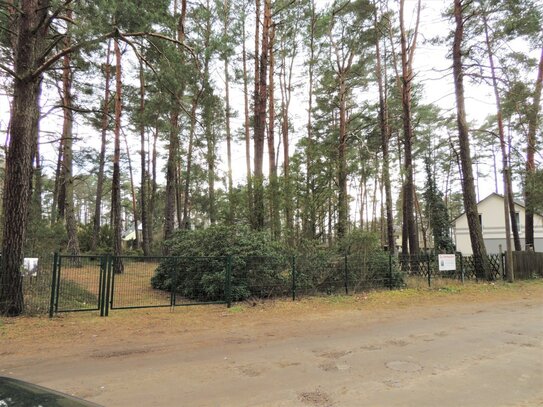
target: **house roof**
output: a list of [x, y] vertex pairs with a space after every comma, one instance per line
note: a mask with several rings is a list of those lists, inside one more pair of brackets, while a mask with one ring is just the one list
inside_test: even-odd
[[[494, 196], [495, 196], [501, 199], [504, 199], [504, 196], [495, 192], [490, 194], [478, 202], [477, 201], [477, 205], [478, 205], [489, 199]], [[516, 200], [515, 199], [514, 204], [519, 206], [523, 208], [525, 208], [525, 204], [521, 201]], [[465, 211], [459, 215], [451, 221], [451, 224], [455, 222], [461, 217], [465, 214]], [[540, 214], [536, 214], [540, 216], [542, 215]]]

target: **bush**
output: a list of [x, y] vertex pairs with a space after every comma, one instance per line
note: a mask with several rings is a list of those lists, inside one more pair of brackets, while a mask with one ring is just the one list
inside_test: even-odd
[[166, 243], [170, 256], [162, 261], [151, 280], [153, 288], [171, 291], [173, 286], [179, 294], [187, 298], [203, 301], [216, 301], [225, 299], [224, 292], [226, 277], [226, 262], [228, 256], [232, 256], [231, 300], [241, 300], [253, 296], [261, 297], [270, 295], [275, 291], [288, 289], [288, 273], [284, 272], [289, 263], [283, 254], [284, 250], [276, 243], [272, 242], [266, 233], [253, 231], [246, 227], [238, 226], [213, 226], [206, 229], [186, 231], [179, 231]]

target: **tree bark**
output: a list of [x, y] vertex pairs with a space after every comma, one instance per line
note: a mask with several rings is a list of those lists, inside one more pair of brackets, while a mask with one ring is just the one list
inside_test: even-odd
[[149, 219], [149, 234], [150, 245], [151, 247], [154, 239], [153, 233], [154, 229], [155, 211], [156, 207], [157, 193], [157, 144], [159, 132], [158, 124], [157, 123], [153, 137], [153, 143], [150, 167], [151, 177], [150, 184]]
[[191, 182], [192, 162], [195, 130], [196, 126], [196, 113], [199, 97], [202, 91], [201, 89], [197, 96], [193, 97], [191, 112], [191, 121], [189, 133], [189, 139], [187, 153], [186, 174], [185, 178], [183, 216], [183, 229], [189, 230], [191, 227], [190, 213], [191, 195]]
[[138, 221], [137, 200], [136, 196], [134, 179], [133, 174], [133, 170], [128, 141], [126, 135], [124, 135], [125, 146], [126, 150], [129, 170], [130, 182], [130, 186], [132, 202], [132, 209], [134, 222], [135, 238], [135, 247], [137, 250], [140, 246], [139, 242], [140, 242], [138, 234], [139, 223]]
[[[180, 141], [179, 136], [180, 129], [179, 120], [181, 109], [180, 105], [184, 92], [185, 83], [181, 83], [178, 90], [175, 91], [176, 96], [172, 96], [172, 107], [170, 113], [170, 130], [169, 137], [168, 156], [166, 170], [166, 198], [164, 219], [164, 240], [170, 239], [173, 234], [175, 229], [176, 207], [176, 199], [178, 186], [176, 182], [177, 178], [176, 176], [178, 165]], [[181, 14], [179, 15], [177, 29], [177, 40], [182, 43], [185, 37], [186, 0], [181, 0]], [[181, 59], [183, 61], [183, 49], [178, 47]], [[162, 250], [166, 254], [166, 246]]]
[[118, 274], [123, 273], [124, 269], [123, 263], [120, 257], [122, 254], [122, 229], [121, 206], [120, 163], [120, 140], [121, 126], [122, 104], [122, 84], [121, 53], [118, 40], [114, 40], [114, 51], [116, 63], [115, 76], [116, 89], [115, 98], [115, 118], [114, 141], [113, 171], [112, 182], [112, 196], [111, 201], [113, 233], [113, 253], [116, 258], [113, 265], [114, 273]]
[[541, 97], [543, 82], [543, 49], [542, 47], [540, 58], [537, 77], [533, 97], [533, 101], [528, 113], [527, 155], [526, 166], [525, 204], [526, 205], [525, 216], [525, 243], [526, 249], [536, 250], [534, 243], [534, 202], [532, 190], [533, 190], [533, 178], [535, 173], [536, 131], [537, 133]]
[[281, 232], [280, 228], [279, 205], [279, 196], [278, 179], [275, 146], [275, 97], [274, 92], [275, 84], [274, 79], [275, 61], [273, 49], [275, 45], [275, 26], [272, 22], [270, 33], [268, 50], [269, 60], [268, 113], [268, 135], [267, 139], [269, 170], [269, 188], [270, 204], [269, 206], [270, 212], [271, 234], [273, 239], [279, 240]]
[[[210, 81], [210, 53], [205, 52], [203, 71], [204, 78], [203, 91], [203, 122], [207, 148], [206, 155], [208, 186], [208, 204], [209, 220], [211, 225], [217, 224], [217, 216], [215, 192], [216, 160], [216, 146], [217, 140], [213, 128], [213, 90]], [[207, 49], [210, 46], [212, 26], [210, 17], [207, 18], [204, 45]]]
[[93, 234], [91, 242], [91, 251], [96, 251], [100, 236], [101, 220], [101, 209], [103, 193], [104, 175], [105, 159], [107, 139], [107, 133], [109, 126], [109, 114], [110, 92], [110, 85], [111, 69], [110, 58], [111, 40], [109, 40], [106, 54], [105, 73], [105, 88], [102, 112], [101, 133], [101, 146], [98, 161], [99, 161], [99, 165], [97, 177], [97, 184], [95, 206], [93, 224]]
[[47, 25], [42, 23], [47, 17], [49, 1], [45, 0], [21, 1], [21, 11], [13, 28], [17, 34], [12, 37], [14, 65], [13, 99], [9, 130], [9, 142], [6, 156], [3, 204], [3, 220], [2, 260], [0, 271], [0, 315], [15, 316], [21, 314], [24, 309], [22, 279], [20, 268], [23, 261], [23, 246], [26, 232], [31, 192], [33, 142], [39, 111], [39, 98], [42, 75], [30, 73], [42, 63], [46, 37]]
[[246, 34], [245, 27], [245, 14], [242, 23], [242, 47], [243, 69], [244, 108], [244, 125], [245, 143], [246, 165], [247, 189], [248, 215], [248, 220], [249, 224], [253, 225], [253, 197], [252, 182], [251, 159], [250, 127], [248, 84], [247, 63], [247, 55], [245, 43]]
[[315, 34], [317, 21], [315, 1], [310, 0], [310, 25], [309, 52], [308, 75], [308, 94], [307, 129], [307, 145], [305, 150], [306, 154], [306, 193], [304, 209], [306, 213], [302, 220], [304, 236], [310, 240], [315, 238], [317, 229], [316, 210], [315, 205], [315, 176], [313, 168], [313, 150], [314, 148], [312, 114], [313, 106], [313, 94], [315, 47]]
[[[79, 256], [80, 252], [74, 206], [73, 173], [73, 108], [72, 85], [73, 75], [71, 69], [71, 59], [70, 55], [65, 55], [63, 59], [63, 113], [64, 117], [63, 124], [63, 153], [62, 178], [64, 185], [64, 210], [65, 222], [68, 240], [67, 247], [67, 251], [70, 255]], [[64, 45], [67, 49], [71, 44], [71, 35], [68, 33], [65, 38]], [[72, 20], [72, 11], [67, 8], [67, 19]]]
[[263, 163], [265, 132], [266, 117], [267, 93], [268, 45], [269, 47], [269, 32], [271, 20], [271, 0], [265, 0], [264, 15], [264, 22], [262, 32], [261, 55], [259, 61], [259, 83], [257, 97], [257, 104], [255, 104], [255, 124], [254, 147], [254, 219], [253, 228], [257, 230], [263, 229], [265, 220], [264, 207]]
[[412, 255], [419, 253], [419, 244], [416, 229], [414, 199], [415, 189], [414, 185], [412, 149], [414, 138], [412, 122], [412, 95], [411, 97], [412, 89], [413, 71], [412, 67], [418, 29], [418, 24], [421, 4], [418, 2], [417, 22], [413, 38], [408, 45], [407, 34], [404, 25], [404, 0], [400, 0], [400, 27], [402, 74], [401, 80], [402, 112], [403, 131], [404, 137], [404, 167], [405, 179], [403, 201], [405, 218], [402, 220], [407, 223], [407, 229], [409, 245], [409, 253]]
[[464, 207], [467, 217], [472, 249], [475, 262], [476, 272], [482, 274], [485, 278], [489, 280], [493, 278], [490, 271], [487, 254], [483, 238], [482, 229], [479, 219], [476, 198], [469, 138], [468, 125], [466, 119], [466, 114], [464, 98], [462, 52], [463, 30], [464, 23], [463, 14], [463, 9], [464, 5], [462, 0], [454, 0], [454, 9], [455, 27], [453, 47], [453, 73], [457, 111], [457, 121], [459, 137], [460, 154], [462, 173], [462, 184]]
[[[386, 89], [383, 83], [383, 72], [381, 62], [381, 55], [379, 34], [378, 27], [377, 8], [374, 1], [375, 12], [374, 17], [374, 22], [376, 31], [375, 38], [376, 62], [376, 73], [379, 96], [379, 121], [381, 137], [381, 147], [383, 156], [382, 171], [382, 177], [385, 190], [386, 226], [386, 238], [388, 249], [392, 255], [395, 251], [394, 228], [393, 209], [389, 162], [389, 151], [390, 129], [389, 122], [388, 103], [386, 95]], [[386, 67], [385, 69], [385, 79], [386, 77]]]
[[[145, 132], [145, 122], [144, 118], [145, 112], [145, 82], [143, 66], [143, 62], [140, 60], [140, 69], [139, 73], [140, 79], [140, 105], [139, 109], [140, 121], [140, 157], [141, 171], [140, 194], [141, 215], [142, 237], [142, 248], [144, 256], [150, 256], [149, 226], [148, 223], [148, 198], [147, 193], [148, 175], [146, 163]], [[136, 230], [136, 237], [137, 235], [137, 228]]]
[[[230, 122], [230, 117], [231, 113], [230, 108], [230, 101], [229, 60], [228, 53], [225, 51], [224, 60], [225, 90], [225, 117], [227, 153], [227, 170], [228, 200], [229, 204], [228, 207], [227, 224], [233, 224], [234, 220], [234, 207], [233, 188], [232, 165], [231, 129]], [[229, 0], [224, 0], [224, 27], [223, 34], [225, 40], [228, 34], [230, 13]]]
[[[287, 62], [287, 56], [289, 44], [283, 39], [282, 44], [280, 78], [281, 100], [281, 128], [283, 148], [284, 207], [286, 223], [286, 230], [288, 243], [292, 246], [294, 243], [294, 231], [292, 201], [293, 187], [290, 175], [290, 157], [289, 153], [290, 147], [289, 121], [290, 105], [292, 98], [292, 78], [294, 65], [294, 61], [296, 56], [296, 34], [293, 33], [292, 43], [290, 45], [290, 51], [292, 54]], [[306, 191], [304, 199], [306, 203], [304, 207], [308, 207], [308, 195], [309, 191]], [[310, 66], [310, 77], [312, 74], [312, 69]]]

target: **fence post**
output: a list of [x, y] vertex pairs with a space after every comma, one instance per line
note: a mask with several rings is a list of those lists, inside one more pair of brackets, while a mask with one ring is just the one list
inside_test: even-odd
[[104, 256], [103, 255], [99, 257], [100, 261], [100, 285], [99, 289], [100, 307], [100, 317], [104, 317], [105, 312], [104, 307], [105, 309], [106, 284], [107, 277], [106, 274], [106, 264], [104, 260]]
[[389, 286], [389, 290], [392, 290], [393, 288], [393, 279], [392, 260], [392, 254], [389, 250]]
[[[112, 278], [113, 280], [112, 265], [112, 256], [106, 254], [105, 258], [106, 262], [106, 285], [105, 308], [104, 313], [107, 318], [109, 313], [109, 309], [113, 300], [112, 289], [113, 291], [113, 283]], [[110, 291], [111, 293], [111, 301], [110, 298]]]
[[225, 289], [225, 293], [227, 305], [228, 309], [229, 307], [230, 309], [232, 300], [231, 297], [231, 285], [232, 263], [232, 255], [228, 255], [226, 261], [226, 276]]
[[459, 256], [460, 262], [461, 280], [462, 284], [464, 284], [465, 276], [463, 264], [463, 256], [461, 252]]
[[498, 253], [499, 251], [499, 271], [501, 275], [503, 280], [506, 280], [506, 276], [504, 264], [504, 253], [502, 250], [502, 246], [500, 243]]
[[62, 258], [61, 253], [58, 253], [57, 260], [56, 284], [55, 291], [54, 312], [58, 312], [58, 308], [60, 289], [60, 278], [61, 270]]
[[430, 255], [428, 252], [426, 255], [427, 264], [428, 282], [428, 286], [430, 289], [431, 285], [431, 264]]
[[173, 274], [171, 281], [170, 303], [170, 307], [174, 307], [176, 302], [176, 295], [178, 279], [179, 269], [178, 267], [174, 267]]
[[292, 284], [292, 300], [295, 301], [296, 297], [296, 256], [292, 256], [292, 258], [291, 262], [292, 262], [291, 266]]
[[53, 318], [55, 300], [56, 296], [55, 297], [56, 287], [56, 275], [57, 271], [58, 253], [56, 252], [54, 253], [53, 262], [52, 274], [51, 291], [50, 299], [49, 314], [49, 318]]
[[344, 278], [345, 294], [347, 295], [349, 294], [348, 289], [348, 259], [347, 254], [344, 254]]

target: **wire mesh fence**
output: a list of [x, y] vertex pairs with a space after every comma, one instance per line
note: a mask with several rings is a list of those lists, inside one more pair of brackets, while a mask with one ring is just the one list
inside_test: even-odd
[[[171, 305], [171, 296], [168, 290], [153, 289], [152, 280], [163, 258], [159, 257], [134, 257], [122, 256], [113, 258], [111, 264], [111, 269], [109, 270], [110, 292], [109, 300], [111, 309], [135, 308], [150, 307], [162, 307]], [[122, 267], [122, 273], [115, 272], [116, 268], [113, 262], [118, 262]]]
[[25, 257], [21, 273], [25, 313], [28, 315], [43, 314], [49, 312], [51, 295], [52, 279], [53, 255], [33, 256]]
[[74, 256], [64, 255], [58, 257], [57, 272], [52, 272], [56, 280], [54, 294], [54, 312], [84, 311], [99, 310], [101, 305], [101, 300], [103, 293], [103, 258], [99, 256]]
[[[452, 280], [479, 279], [481, 274], [471, 256], [456, 255], [456, 270], [440, 271], [438, 256], [433, 254], [401, 255], [393, 256], [386, 252], [364, 252], [355, 254], [343, 255], [327, 253], [301, 256], [249, 257], [239, 256], [217, 257], [160, 257], [100, 256], [84, 255], [80, 256], [56, 255], [26, 257], [21, 272], [26, 314], [34, 314], [77, 311], [100, 311], [102, 315], [107, 315], [109, 309], [119, 309], [153, 307], [165, 307], [214, 303], [229, 303], [248, 299], [297, 298], [305, 296], [340, 294], [353, 294], [376, 289], [396, 289], [408, 286], [412, 287], [431, 286]], [[491, 275], [497, 278], [503, 277], [503, 255], [489, 255]]]

